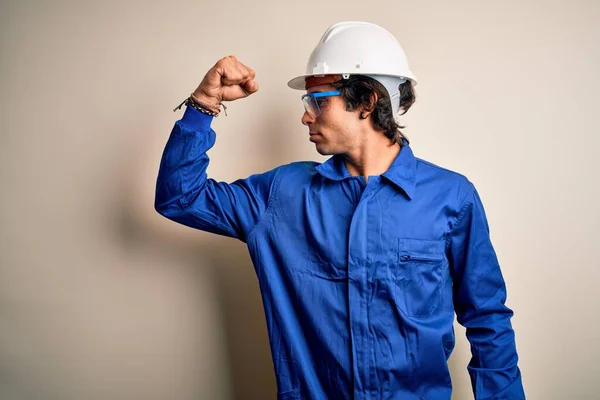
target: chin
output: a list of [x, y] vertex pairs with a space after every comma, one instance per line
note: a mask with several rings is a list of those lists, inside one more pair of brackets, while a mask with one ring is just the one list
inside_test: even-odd
[[335, 152], [328, 148], [324, 146], [322, 146], [316, 145], [316, 150], [319, 154], [324, 156], [333, 155], [335, 154]]

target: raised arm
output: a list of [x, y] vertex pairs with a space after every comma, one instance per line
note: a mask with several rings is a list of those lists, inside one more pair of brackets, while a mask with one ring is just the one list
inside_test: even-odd
[[[157, 179], [155, 207], [160, 214], [172, 220], [194, 228], [244, 240], [265, 213], [274, 188], [276, 170], [238, 180], [230, 184], [216, 181], [207, 177], [206, 171], [210, 160], [206, 153], [215, 143], [216, 135], [210, 126], [213, 116], [188, 106], [182, 119], [176, 122], [164, 150]], [[194, 93], [194, 97], [209, 111], [218, 111], [218, 106], [223, 101], [231, 101], [248, 96], [258, 90], [258, 86], [254, 80], [255, 74], [253, 70], [239, 62], [235, 57], [227, 57], [220, 60], [206, 75]]]

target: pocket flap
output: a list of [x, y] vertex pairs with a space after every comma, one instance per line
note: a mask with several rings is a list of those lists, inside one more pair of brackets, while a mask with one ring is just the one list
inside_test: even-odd
[[416, 239], [404, 238], [399, 240], [399, 253], [401, 257], [404, 256], [408, 260], [412, 258], [419, 259], [438, 261], [442, 259], [444, 255], [445, 245], [445, 240], [432, 240]]

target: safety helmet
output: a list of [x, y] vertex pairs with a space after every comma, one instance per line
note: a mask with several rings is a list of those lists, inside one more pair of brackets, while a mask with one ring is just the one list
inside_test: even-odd
[[387, 90], [391, 100], [394, 116], [399, 110], [399, 85], [409, 80], [416, 86], [416, 79], [409, 67], [406, 55], [395, 37], [389, 32], [380, 26], [366, 22], [340, 22], [329, 27], [311, 54], [306, 67], [306, 73], [289, 81], [288, 86], [293, 89], [305, 90], [305, 80], [309, 77], [332, 75], [341, 75], [343, 79], [347, 79], [350, 75], [366, 75], [380, 82]]

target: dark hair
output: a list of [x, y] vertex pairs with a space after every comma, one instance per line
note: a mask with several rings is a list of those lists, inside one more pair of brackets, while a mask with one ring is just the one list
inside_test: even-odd
[[[346, 111], [353, 111], [361, 107], [366, 110], [372, 110], [371, 117], [374, 128], [381, 131], [394, 142], [401, 144], [403, 139], [408, 140], [408, 138], [400, 131], [406, 127], [399, 125], [392, 113], [392, 108], [388, 92], [382, 84], [372, 78], [362, 75], [352, 75], [348, 79], [344, 79], [331, 83], [335, 88], [341, 92], [341, 96], [346, 101]], [[399, 105], [399, 109], [403, 110], [402, 115], [406, 113], [415, 101], [415, 92], [411, 82], [408, 80], [399, 86], [400, 92]], [[373, 105], [373, 93], [377, 94], [377, 102]]]

